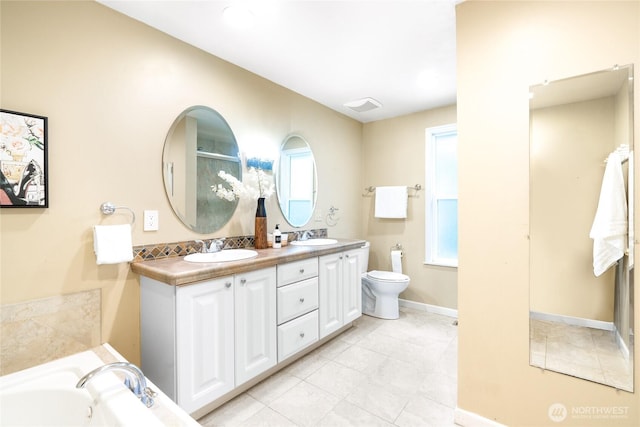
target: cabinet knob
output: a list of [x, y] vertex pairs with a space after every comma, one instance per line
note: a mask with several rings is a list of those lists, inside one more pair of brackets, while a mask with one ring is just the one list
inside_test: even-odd
[[301, 274], [305, 273], [304, 272], [304, 268], [301, 268], [300, 271]]
[[232, 282], [226, 282], [225, 285], [226, 288], [230, 288], [232, 284], [230, 283]]
[[300, 337], [303, 338], [304, 338], [304, 334], [305, 336], [304, 332], [300, 332]]
[[246, 284], [246, 281], [248, 281], [244, 278], [243, 277], [240, 281], [242, 285]]
[[343, 259], [343, 256], [339, 256], [339, 259]]
[[302, 297], [298, 300], [302, 303], [304, 303], [304, 297]]

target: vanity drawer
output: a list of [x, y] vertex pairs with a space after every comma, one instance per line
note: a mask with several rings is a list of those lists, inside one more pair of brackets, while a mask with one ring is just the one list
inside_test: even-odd
[[278, 363], [302, 349], [310, 345], [318, 340], [318, 310], [313, 311], [297, 318], [278, 327]]
[[277, 288], [277, 321], [278, 325], [286, 322], [294, 318], [318, 308], [318, 278], [314, 277], [300, 282]]
[[302, 260], [279, 265], [277, 267], [277, 285], [278, 287], [313, 277], [318, 276], [318, 258], [316, 257]]

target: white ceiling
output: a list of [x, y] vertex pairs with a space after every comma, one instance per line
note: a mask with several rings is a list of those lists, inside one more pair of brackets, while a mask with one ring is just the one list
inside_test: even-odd
[[[362, 122], [369, 122], [453, 104], [456, 100], [455, 5], [459, 0], [198, 0], [97, 0], [102, 4], [232, 63]], [[252, 12], [255, 21], [249, 29], [234, 28], [222, 19], [225, 7], [239, 1], [244, 1]], [[383, 107], [358, 114], [342, 104], [366, 97], [375, 98]]]

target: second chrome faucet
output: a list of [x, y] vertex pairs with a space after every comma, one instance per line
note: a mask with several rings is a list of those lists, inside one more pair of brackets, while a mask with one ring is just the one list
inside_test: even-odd
[[208, 247], [206, 242], [202, 240], [195, 240], [196, 243], [200, 243], [201, 245], [201, 252], [204, 253], [211, 253], [221, 251], [224, 245], [224, 242], [225, 238], [220, 238], [218, 239], [212, 239], [210, 244]]

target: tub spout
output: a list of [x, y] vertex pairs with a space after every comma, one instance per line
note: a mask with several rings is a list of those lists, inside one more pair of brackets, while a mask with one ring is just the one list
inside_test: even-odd
[[121, 371], [127, 374], [125, 385], [148, 407], [152, 407], [157, 393], [148, 387], [143, 372], [136, 366], [128, 362], [116, 362], [101, 366], [88, 373], [80, 379], [76, 385], [76, 388], [85, 388], [86, 384], [94, 378], [104, 372], [115, 370]]

